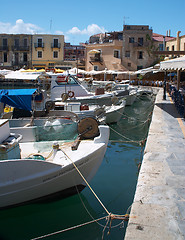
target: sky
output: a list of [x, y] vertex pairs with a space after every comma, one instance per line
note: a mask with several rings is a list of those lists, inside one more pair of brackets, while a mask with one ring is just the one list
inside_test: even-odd
[[1, 1], [0, 6], [1, 11], [0, 18], [0, 33], [17, 34], [21, 33], [26, 34], [62, 34], [65, 38], [65, 42], [69, 42], [72, 44], [77, 44], [88, 41], [90, 36], [101, 32], [122, 31], [123, 29], [123, 24], [132, 25], [148, 25], [152, 28], [154, 33], [165, 35], [167, 31], [171, 30], [171, 36], [176, 37], [177, 31], [181, 31], [180, 36], [185, 35], [185, 0], [154, 0], [156, 1], [136, 0], [95, 0], [91, 1], [79, 0], [80, 1], [72, 0], [68, 1], [60, 0], [49, 1], [37, 0], [28, 1], [18, 0], [8, 0], [6, 1]]

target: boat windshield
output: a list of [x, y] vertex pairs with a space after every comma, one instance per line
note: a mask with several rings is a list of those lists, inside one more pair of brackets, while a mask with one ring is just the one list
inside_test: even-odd
[[64, 85], [71, 84], [69, 85], [74, 84], [78, 84], [75, 78], [75, 77], [68, 75], [70, 76], [65, 77], [67, 76], [63, 76], [57, 77], [56, 83], [59, 85]]

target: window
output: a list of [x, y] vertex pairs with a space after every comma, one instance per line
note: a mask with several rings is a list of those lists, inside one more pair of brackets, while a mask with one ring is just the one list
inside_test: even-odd
[[98, 66], [95, 65], [94, 68], [95, 71], [98, 71]]
[[8, 58], [7, 60], [7, 53], [4, 53], [4, 62], [7, 62]]
[[142, 51], [138, 51], [138, 59], [143, 59], [143, 52]]
[[55, 48], [58, 48], [59, 44], [58, 43], [58, 39], [53, 39], [53, 44]]
[[127, 67], [131, 67], [131, 63], [126, 64], [129, 66]]
[[120, 58], [120, 51], [118, 50], [114, 50], [114, 57], [116, 58]]
[[175, 48], [173, 44], [172, 46], [172, 50], [173, 52]]
[[24, 46], [27, 47], [28, 45], [28, 39], [26, 37], [23, 41]]
[[163, 43], [159, 44], [159, 50], [162, 51], [163, 51], [163, 44], [161, 44]]
[[37, 39], [38, 47], [42, 47], [43, 43], [42, 45], [42, 38], [39, 38]]
[[15, 65], [17, 65], [19, 64], [19, 53], [17, 52], [15, 52], [15, 63], [14, 61]]
[[138, 38], [138, 46], [143, 46], [143, 38], [141, 37], [142, 38]]
[[77, 84], [77, 83], [74, 77], [69, 75], [68, 77], [63, 75], [59, 75], [61, 76], [58, 76], [56, 80], [55, 80], [58, 85], [62, 85], [71, 84], [69, 85], [73, 84]]
[[3, 46], [7, 46], [7, 39], [4, 38], [3, 41]]
[[42, 58], [42, 51], [38, 51], [38, 58]]
[[53, 54], [53, 58], [58, 58], [58, 51], [54, 51]]
[[137, 70], [143, 69], [143, 66], [137, 66]]
[[130, 55], [130, 51], [126, 51], [125, 53], [125, 57], [128, 57], [129, 59]]
[[14, 42], [14, 46], [17, 46], [15, 47], [19, 46], [19, 39], [15, 39]]
[[134, 43], [134, 37], [130, 37], [129, 39], [129, 43]]
[[27, 57], [27, 53], [23, 53], [23, 62], [27, 62], [28, 58]]

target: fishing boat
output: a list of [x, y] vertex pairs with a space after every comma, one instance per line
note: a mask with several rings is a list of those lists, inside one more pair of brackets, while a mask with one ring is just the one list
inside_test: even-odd
[[[106, 150], [109, 138], [109, 127], [104, 125], [99, 125], [95, 119], [87, 118], [80, 121], [78, 125], [78, 136], [75, 141], [70, 142], [66, 142], [59, 140], [57, 142], [52, 140], [48, 141], [37, 141], [37, 137], [36, 134], [31, 136], [29, 141], [21, 142], [22, 136], [21, 127], [19, 130], [19, 134], [11, 133], [9, 126], [9, 121], [5, 119], [0, 119], [0, 129], [1, 133], [0, 140], [0, 208], [3, 208], [18, 205], [32, 201], [36, 201], [57, 195], [74, 193], [76, 188], [81, 191], [94, 176], [102, 161]], [[27, 134], [29, 134], [29, 129], [27, 126], [28, 131]]]
[[100, 107], [99, 105], [91, 104], [82, 104], [79, 102], [65, 102], [61, 101], [57, 102], [56, 100], [54, 109], [57, 110], [67, 110], [77, 114], [79, 119], [82, 119], [86, 117], [93, 117], [97, 119], [98, 119], [99, 122], [103, 122], [107, 124], [114, 123], [116, 123], [122, 118], [125, 107], [126, 101], [122, 100], [118, 105], [113, 104], [110, 106], [108, 106], [104, 105]]
[[[39, 113], [43, 118], [43, 116], [47, 117], [56, 115], [57, 116], [61, 115], [66, 117], [68, 111], [69, 117], [73, 114], [69, 112], [75, 113], [79, 119], [86, 117], [93, 117], [108, 124], [111, 123], [117, 122], [121, 119], [125, 106], [125, 101], [123, 100], [118, 103], [107, 106], [100, 106], [96, 104], [83, 104], [79, 102], [66, 102], [65, 99], [60, 99], [53, 101], [49, 100], [48, 96], [46, 91], [42, 91], [38, 89], [13, 89], [9, 90], [2, 90], [0, 93], [0, 106], [3, 110], [3, 106], [7, 104], [15, 108], [11, 115], [14, 118], [18, 118], [23, 117], [30, 116], [37, 113], [37, 118]], [[3, 119], [8, 115], [3, 113], [2, 109], [0, 112]], [[23, 110], [16, 110], [21, 109]]]
[[126, 102], [126, 106], [129, 106], [133, 104], [136, 99], [138, 95], [138, 92], [136, 87], [134, 87], [130, 86], [129, 81], [130, 80], [124, 80], [119, 82], [111, 81], [93, 81], [95, 80], [88, 82], [83, 81], [82, 83], [89, 91], [94, 92], [98, 90], [96, 89], [102, 89], [103, 92], [107, 93], [111, 93], [119, 99], [120, 99], [124, 98]]

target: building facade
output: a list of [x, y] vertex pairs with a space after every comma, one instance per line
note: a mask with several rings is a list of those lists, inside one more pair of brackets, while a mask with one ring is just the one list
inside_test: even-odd
[[87, 53], [86, 54], [86, 71], [95, 70], [102, 70], [106, 68], [110, 70], [121, 71], [135, 71], [144, 68], [146, 68], [156, 63], [159, 58], [157, 55], [153, 54], [153, 51], [158, 49], [163, 46], [163, 42], [156, 41], [153, 38], [153, 32], [148, 25], [124, 25], [123, 31], [107, 33], [103, 33], [91, 36], [88, 44], [86, 44]]
[[152, 29], [150, 29], [148, 25], [124, 25], [123, 30], [123, 39], [122, 60], [122, 65], [126, 68], [131, 71], [133, 71], [148, 67], [152, 65], [156, 59], [156, 58], [152, 53], [154, 47], [153, 42], [153, 33]]
[[168, 51], [185, 51], [185, 35], [181, 36], [180, 35], [180, 31], [177, 32], [177, 37], [169, 40], [169, 41], [166, 42], [165, 50]]
[[65, 43], [64, 46], [64, 58], [63, 69], [67, 69], [77, 67], [81, 69], [85, 70], [85, 51], [86, 49], [84, 45], [83, 44], [79, 45], [72, 45], [69, 43]]
[[41, 68], [50, 69], [59, 68], [62, 66], [64, 58], [64, 35], [59, 35], [39, 34], [35, 34], [37, 35], [32, 35], [32, 67], [37, 69]]
[[127, 69], [121, 64], [122, 50], [123, 43], [122, 36], [122, 32], [112, 32], [108, 33], [91, 36], [88, 44], [86, 44], [86, 69], [87, 71], [96, 70], [103, 70], [106, 68], [110, 70], [124, 71]]
[[0, 34], [0, 66], [1, 68], [18, 69], [22, 67], [31, 67], [32, 51], [32, 37], [31, 35], [23, 34]]

